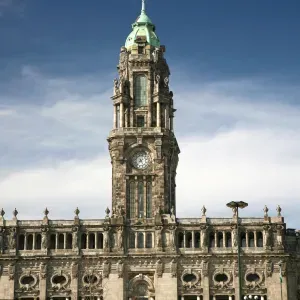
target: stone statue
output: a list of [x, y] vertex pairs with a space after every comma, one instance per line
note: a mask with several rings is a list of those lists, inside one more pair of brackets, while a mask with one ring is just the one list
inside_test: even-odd
[[72, 241], [72, 248], [73, 250], [77, 250], [78, 248], [78, 235], [77, 231], [75, 231], [73, 232]]
[[238, 244], [237, 229], [235, 228], [233, 228], [232, 233], [232, 237], [233, 247], [237, 247], [238, 245]]
[[202, 212], [202, 216], [206, 216], [206, 212], [207, 210], [205, 206], [203, 206], [201, 210]]
[[281, 217], [281, 212], [282, 210], [280, 206], [278, 205], [276, 209], [277, 211], [277, 216], [280, 217]]
[[174, 248], [175, 246], [175, 230], [171, 230], [170, 233], [170, 247]]
[[16, 248], [16, 229], [14, 229], [16, 228], [12, 229], [12, 231], [9, 237], [9, 247], [12, 251], [13, 250]]
[[119, 83], [118, 79], [115, 78], [114, 81], [114, 95], [115, 95], [119, 94], [120, 90], [119, 89]]
[[237, 207], [234, 207], [232, 208], [233, 216], [234, 217], [238, 216], [237, 215]]
[[109, 242], [108, 231], [104, 231], [103, 234], [103, 245], [105, 251], [106, 249], [106, 252], [109, 248]]
[[156, 233], [156, 247], [158, 248], [162, 247], [162, 229], [159, 229]]
[[157, 74], [155, 76], [155, 84], [156, 82], [155, 87], [155, 91], [158, 92], [159, 92], [160, 82], [160, 76], [161, 75]]
[[118, 248], [121, 249], [123, 248], [123, 231], [122, 227], [121, 227], [118, 232]]
[[201, 232], [201, 247], [204, 248], [208, 246], [207, 239], [207, 228], [208, 227], [204, 226], [200, 229], [202, 229]]
[[153, 55], [153, 60], [156, 64], [158, 61], [159, 57], [159, 53], [160, 49], [159, 48], [155, 48], [152, 55]]
[[4, 250], [4, 245], [5, 247], [4, 242], [4, 230], [1, 226], [0, 229], [0, 253], [3, 254]]
[[270, 247], [272, 246], [272, 230], [271, 226], [266, 226], [265, 229], [265, 246], [269, 248]]
[[264, 213], [264, 217], [268, 217], [268, 212], [269, 210], [267, 206], [265, 204], [264, 210], [263, 208]]
[[167, 89], [169, 86], [169, 77], [165, 77], [164, 80], [164, 85]]

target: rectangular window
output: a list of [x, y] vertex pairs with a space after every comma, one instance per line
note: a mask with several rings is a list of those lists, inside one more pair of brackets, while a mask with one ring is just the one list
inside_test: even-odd
[[137, 127], [145, 127], [145, 120], [144, 116], [137, 116]]
[[144, 47], [142, 46], [138, 46], [138, 54], [143, 54], [144, 52]]
[[143, 75], [139, 75], [135, 77], [134, 85], [134, 89], [135, 105], [137, 107], [146, 106], [147, 104], [147, 80], [146, 76]]

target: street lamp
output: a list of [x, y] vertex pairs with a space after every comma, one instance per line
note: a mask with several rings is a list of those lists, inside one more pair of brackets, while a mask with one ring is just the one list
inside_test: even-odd
[[239, 289], [238, 293], [239, 297], [238, 300], [242, 300], [242, 280], [241, 271], [240, 252], [240, 243], [239, 224], [239, 209], [242, 209], [248, 206], [248, 203], [241, 201], [232, 201], [228, 203], [227, 202], [227, 207], [234, 209], [237, 219], [237, 240], [238, 249], [237, 253], [238, 259], [238, 269], [239, 285]]

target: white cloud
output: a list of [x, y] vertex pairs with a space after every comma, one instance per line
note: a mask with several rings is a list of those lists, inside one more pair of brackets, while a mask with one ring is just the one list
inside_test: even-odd
[[[295, 227], [299, 212], [295, 207], [300, 195], [299, 181], [300, 157], [300, 108], [287, 102], [290, 96], [286, 87], [282, 86], [281, 94], [257, 81], [238, 81], [209, 83], [199, 86], [183, 82], [175, 84], [175, 101], [177, 110], [175, 119], [176, 131], [181, 151], [178, 172], [177, 187], [178, 217], [199, 215], [202, 204], [208, 207], [208, 216], [230, 216], [231, 212], [225, 207], [226, 201], [237, 200], [249, 201], [249, 207], [243, 214], [261, 217], [264, 204], [270, 205], [270, 213], [275, 214], [275, 205], [280, 204], [289, 224]], [[0, 95], [0, 137], [5, 150], [0, 151], [1, 156], [0, 160], [6, 167], [1, 169], [0, 192], [7, 215], [16, 206], [20, 212], [20, 218], [41, 218], [43, 209], [48, 205], [52, 218], [71, 218], [73, 210], [79, 205], [82, 217], [103, 218], [105, 206], [110, 205], [111, 196], [111, 170], [106, 138], [112, 124], [111, 85], [105, 78], [106, 86], [99, 86], [102, 76], [75, 78], [48, 78], [39, 74], [37, 70], [28, 67], [23, 69], [23, 77], [19, 85], [25, 80], [28, 91], [39, 89], [38, 93], [42, 96], [37, 103], [35, 95], [28, 92], [19, 99], [9, 100], [9, 95]], [[6, 104], [1, 110], [1, 103]], [[181, 86], [186, 87], [183, 92]]]

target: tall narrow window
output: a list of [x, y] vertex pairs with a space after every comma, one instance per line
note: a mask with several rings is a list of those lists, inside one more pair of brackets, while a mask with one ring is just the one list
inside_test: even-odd
[[116, 127], [119, 128], [120, 126], [120, 107], [118, 104], [116, 107]]
[[130, 199], [130, 208], [129, 206], [130, 214], [130, 218], [135, 218], [136, 216], [136, 210], [135, 193], [135, 183], [133, 182], [131, 182], [130, 185], [129, 195]]
[[135, 77], [134, 92], [135, 102], [135, 106], [138, 107], [145, 106], [147, 103], [147, 83], [146, 76], [142, 75], [139, 75]]
[[137, 127], [145, 127], [145, 120], [144, 116], [137, 116]]
[[146, 209], [146, 216], [147, 218], [151, 218], [152, 216], [152, 184], [153, 183], [149, 182], [147, 184], [147, 192], [146, 190], [147, 194], [146, 205], [147, 206]]
[[144, 184], [143, 182], [139, 182], [138, 185], [138, 208], [139, 218], [145, 217], [144, 216]]

